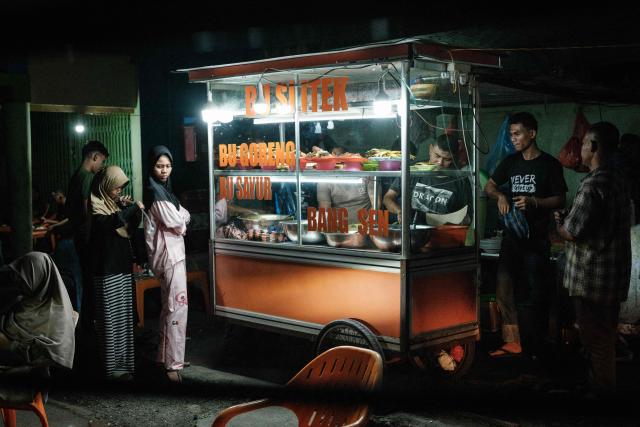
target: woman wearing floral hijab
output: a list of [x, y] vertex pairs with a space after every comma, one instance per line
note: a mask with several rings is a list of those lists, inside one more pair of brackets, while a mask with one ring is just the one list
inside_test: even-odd
[[129, 239], [131, 234], [140, 222], [141, 210], [145, 207], [140, 201], [133, 203], [129, 197], [121, 197], [122, 191], [129, 181], [120, 167], [114, 165], [106, 168], [95, 177], [90, 198], [92, 215], [90, 238], [92, 269], [96, 304], [95, 311], [96, 333], [107, 379], [120, 380], [131, 380], [134, 372], [134, 356], [132, 294], [132, 274], [133, 256]]
[[155, 146], [151, 152], [147, 185], [144, 199], [148, 209], [150, 221], [145, 221], [145, 234], [150, 266], [154, 274], [160, 279], [162, 307], [160, 318], [160, 340], [157, 357], [157, 362], [163, 365], [169, 380], [175, 382], [181, 382], [180, 372], [184, 367], [184, 360], [188, 309], [184, 238], [190, 218], [189, 212], [181, 206], [176, 196], [172, 193], [170, 177], [172, 169], [173, 157], [165, 146]]

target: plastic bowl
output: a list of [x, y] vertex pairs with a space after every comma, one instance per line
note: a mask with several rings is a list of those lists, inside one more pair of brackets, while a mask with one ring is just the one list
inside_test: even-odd
[[370, 161], [363, 163], [362, 168], [366, 171], [374, 171], [378, 170], [379, 164], [377, 161]]
[[352, 171], [359, 171], [363, 170], [362, 163], [363, 162], [344, 162], [343, 170]]
[[386, 159], [382, 160], [378, 161], [380, 171], [390, 171], [401, 170], [401, 160], [399, 159]]
[[440, 225], [435, 228], [429, 244], [430, 248], [444, 248], [461, 247], [465, 245], [466, 237], [469, 226], [463, 225]]
[[316, 162], [316, 169], [319, 170], [334, 170], [336, 166], [337, 160], [336, 158], [319, 158], [315, 160]]

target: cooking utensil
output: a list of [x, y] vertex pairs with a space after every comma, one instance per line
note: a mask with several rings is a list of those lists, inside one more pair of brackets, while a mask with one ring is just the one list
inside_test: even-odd
[[[324, 243], [325, 239], [322, 233], [317, 231], [308, 231], [308, 220], [302, 220], [301, 222], [303, 231], [302, 238], [302, 242], [305, 244], [319, 244]], [[298, 242], [298, 221], [283, 221], [282, 224], [284, 228], [284, 231], [288, 239], [294, 242]]]
[[368, 239], [367, 235], [360, 234], [356, 231], [352, 231], [348, 233], [323, 233], [326, 239], [328, 244], [333, 247], [354, 248], [360, 248], [365, 246]]
[[292, 217], [288, 215], [268, 214], [264, 214], [260, 215], [252, 215], [240, 217], [244, 224], [247, 229], [262, 229], [269, 228], [272, 226], [276, 226], [283, 221], [292, 219]]
[[[398, 252], [401, 250], [402, 240], [402, 229], [400, 225], [393, 225], [389, 227], [389, 231], [387, 236], [377, 235], [371, 235], [371, 239], [376, 247], [382, 251], [393, 252]], [[435, 227], [427, 225], [417, 225], [413, 224], [409, 226], [411, 250], [415, 252], [427, 244]]]

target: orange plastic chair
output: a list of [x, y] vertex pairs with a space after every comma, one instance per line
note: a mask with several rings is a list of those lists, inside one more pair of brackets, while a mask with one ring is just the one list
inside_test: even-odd
[[[135, 280], [136, 302], [136, 307], [138, 318], [138, 325], [140, 328], [144, 328], [144, 292], [149, 289], [160, 287], [160, 283], [157, 277], [144, 277]], [[187, 284], [190, 285], [192, 284], [197, 286], [201, 291], [203, 296], [206, 312], [209, 317], [213, 317], [213, 308], [210, 303], [209, 294], [208, 277], [205, 271], [189, 271], [187, 274]], [[134, 271], [139, 270], [134, 267]]]
[[[350, 346], [340, 346], [329, 349], [312, 360], [287, 383], [286, 387], [308, 391], [313, 390], [330, 390], [336, 392], [369, 392], [378, 388], [382, 382], [383, 364], [381, 356], [376, 351]], [[280, 406], [288, 409], [296, 415], [300, 426], [341, 426], [345, 427], [366, 426], [369, 418], [369, 407], [367, 403], [357, 402], [334, 404], [325, 402], [301, 401], [288, 401], [280, 399], [265, 399], [233, 406], [222, 411], [213, 422], [212, 427], [226, 426], [229, 421], [236, 416], [263, 408]]]
[[43, 402], [41, 393], [37, 392], [33, 400], [27, 403], [12, 403], [0, 400], [0, 411], [4, 425], [7, 427], [16, 427], [16, 410], [30, 410], [36, 413], [40, 421], [42, 427], [48, 427], [48, 421]]

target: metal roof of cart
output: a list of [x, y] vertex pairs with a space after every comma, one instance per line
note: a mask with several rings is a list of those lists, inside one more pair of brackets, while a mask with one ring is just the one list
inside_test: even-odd
[[403, 41], [378, 43], [323, 52], [273, 58], [244, 62], [177, 70], [181, 72], [188, 72], [189, 82], [201, 82], [223, 78], [244, 75], [259, 74], [269, 69], [276, 70], [286, 70], [303, 69], [313, 67], [332, 66], [368, 62], [379, 60], [397, 60], [413, 58], [446, 63], [450, 62], [463, 63], [475, 66], [501, 68], [500, 57], [495, 54], [444, 45], [404, 39]]

